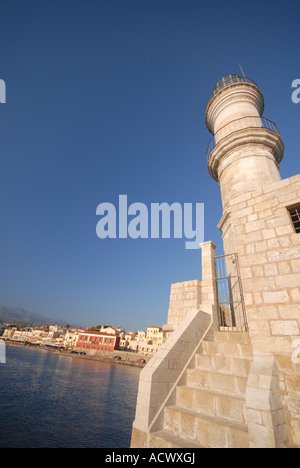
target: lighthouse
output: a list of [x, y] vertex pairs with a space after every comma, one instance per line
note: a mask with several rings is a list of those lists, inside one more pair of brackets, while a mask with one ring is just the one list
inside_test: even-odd
[[[169, 337], [145, 368], [141, 371], [131, 446], [153, 448], [267, 448], [300, 447], [300, 368], [299, 364], [300, 346], [300, 174], [281, 179], [279, 168], [284, 152], [284, 145], [276, 124], [264, 115], [264, 97], [258, 85], [250, 78], [231, 74], [223, 77], [215, 85], [207, 101], [205, 111], [205, 123], [212, 136], [206, 151], [208, 172], [220, 186], [223, 211], [218, 227], [222, 232], [224, 255], [215, 257], [216, 245], [211, 241], [202, 242], [202, 279], [171, 284], [168, 320]], [[224, 268], [217, 268], [220, 261]]]
[[[207, 128], [213, 135], [206, 152], [208, 169], [211, 176], [219, 183], [223, 207], [223, 218], [228, 221], [229, 204], [237, 197], [281, 180], [279, 165], [283, 157], [284, 146], [276, 124], [268, 118], [262, 116], [264, 109], [264, 99], [262, 93], [256, 83], [251, 79], [232, 74], [228, 74], [218, 81], [209, 97], [206, 107], [205, 120]], [[234, 235], [227, 222], [224, 227], [224, 248], [227, 253], [235, 252]]]
[[[219, 184], [222, 202], [223, 214], [218, 226], [222, 232], [225, 266], [230, 282], [235, 266], [232, 259], [239, 264], [240, 297], [253, 353], [253, 362], [248, 378], [246, 396], [247, 420], [251, 446], [300, 446], [300, 406], [293, 404], [300, 399], [298, 384], [291, 389], [290, 382], [299, 382], [300, 370], [293, 361], [292, 354], [300, 336], [300, 237], [299, 233], [300, 211], [300, 174], [283, 180], [278, 169], [284, 153], [284, 145], [277, 126], [271, 119], [264, 116], [264, 97], [259, 87], [252, 79], [230, 73], [218, 81], [208, 99], [206, 106], [205, 123], [212, 136], [206, 151], [208, 172]], [[276, 415], [283, 423], [264, 425], [263, 418], [267, 414]], [[224, 315], [218, 318], [218, 325], [231, 325], [238, 321], [237, 317], [230, 323]], [[261, 382], [268, 377], [270, 386], [264, 388]], [[232, 287], [230, 300], [236, 301], [235, 292]], [[256, 422], [251, 421], [255, 414]]]

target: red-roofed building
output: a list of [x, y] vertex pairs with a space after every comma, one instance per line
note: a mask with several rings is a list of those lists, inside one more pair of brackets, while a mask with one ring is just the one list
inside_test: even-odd
[[76, 348], [92, 350], [99, 351], [108, 351], [112, 352], [119, 349], [120, 337], [115, 335], [102, 332], [88, 330], [85, 332], [80, 332], [76, 345]]

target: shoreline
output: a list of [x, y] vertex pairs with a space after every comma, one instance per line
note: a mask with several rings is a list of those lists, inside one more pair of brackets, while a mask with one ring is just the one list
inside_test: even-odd
[[[64, 357], [76, 358], [101, 362], [106, 362], [112, 364], [112, 363], [117, 364], [124, 365], [141, 368], [144, 368], [147, 363], [147, 358], [145, 363], [140, 363], [136, 361], [132, 361], [120, 359], [115, 359], [106, 355], [100, 356], [91, 355], [85, 354], [87, 355], [82, 355], [78, 353], [71, 353], [73, 352], [63, 350], [61, 351], [55, 348], [51, 349], [51, 347], [42, 347], [39, 345], [32, 344], [27, 342], [19, 342], [7, 340], [2, 340], [9, 346], [19, 346], [26, 347], [43, 351], [51, 352], [56, 355]], [[127, 356], [130, 352], [116, 350], [114, 354], [115, 355], [126, 353]]]

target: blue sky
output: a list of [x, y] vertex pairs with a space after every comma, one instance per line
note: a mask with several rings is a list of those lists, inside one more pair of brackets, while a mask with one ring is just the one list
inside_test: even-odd
[[174, 282], [201, 278], [201, 250], [185, 250], [185, 239], [99, 239], [96, 235], [96, 206], [104, 201], [117, 204], [119, 194], [127, 194], [129, 203], [205, 203], [205, 240], [213, 240], [218, 246], [217, 253], [222, 254], [221, 234], [216, 227], [221, 216], [221, 202], [218, 184], [210, 178], [206, 165], [206, 148], [211, 136], [204, 123], [205, 103], [216, 82], [227, 73], [240, 73], [240, 63], [246, 75], [258, 83], [265, 97], [264, 116], [276, 122], [286, 147], [280, 173], [284, 179], [299, 172], [299, 137], [300, 106], [291, 102], [291, 82], [300, 77], [299, 58], [300, 31], [299, 24], [300, 5], [293, 1], [207, 2], [192, 0], [158, 0], [12, 1], [1, 4], [0, 53], [0, 78], [5, 80], [7, 88], [7, 103], [0, 106], [0, 304], [18, 307], [87, 326], [106, 323], [131, 329], [142, 329], [149, 325], [163, 325], [167, 320], [170, 285]]

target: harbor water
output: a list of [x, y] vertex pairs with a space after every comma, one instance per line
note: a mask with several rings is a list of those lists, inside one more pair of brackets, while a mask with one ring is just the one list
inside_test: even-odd
[[86, 360], [75, 357], [66, 357], [55, 354], [49, 351], [19, 346], [8, 345], [6, 351], [6, 364], [0, 364], [0, 448], [129, 448], [130, 444], [132, 425], [134, 419], [139, 377], [141, 369], [112, 363]]

